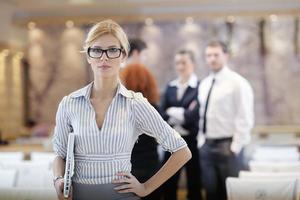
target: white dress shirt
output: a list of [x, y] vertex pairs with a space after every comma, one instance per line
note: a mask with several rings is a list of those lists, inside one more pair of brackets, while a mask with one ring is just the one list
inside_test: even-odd
[[198, 83], [198, 79], [196, 75], [197, 74], [192, 73], [189, 78], [187, 82], [183, 83], [183, 84], [181, 83], [179, 78], [174, 80], [169, 83], [169, 85], [177, 88], [177, 99], [180, 100], [183, 96], [188, 86], [192, 88], [196, 88]]
[[[233, 141], [231, 145], [231, 151], [235, 153], [239, 153], [243, 146], [244, 146], [250, 142], [250, 133], [254, 123], [254, 113], [253, 108], [254, 100], [252, 88], [247, 80], [232, 70], [225, 66], [217, 73], [212, 73], [200, 83], [198, 99], [200, 103], [200, 119], [198, 139], [199, 141], [203, 141], [204, 137], [206, 138], [213, 139], [233, 137]], [[215, 79], [215, 81], [210, 97], [207, 110], [206, 119], [206, 134], [202, 134], [204, 110], [208, 93], [212, 83], [213, 79]]]

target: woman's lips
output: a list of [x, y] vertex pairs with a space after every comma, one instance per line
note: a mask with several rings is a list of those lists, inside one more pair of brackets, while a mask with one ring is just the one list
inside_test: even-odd
[[98, 68], [105, 70], [111, 68], [111, 66], [107, 65], [100, 65], [102, 66], [98, 66]]

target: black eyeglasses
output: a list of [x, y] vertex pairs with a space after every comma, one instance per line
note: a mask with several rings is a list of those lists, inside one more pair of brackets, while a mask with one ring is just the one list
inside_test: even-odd
[[122, 48], [115, 48], [115, 47], [107, 49], [102, 49], [98, 47], [92, 48], [94, 47], [90, 47], [87, 49], [87, 53], [89, 57], [94, 58], [100, 58], [104, 55], [102, 54], [105, 53], [107, 58], [112, 59], [114, 59], [120, 57], [123, 50]]

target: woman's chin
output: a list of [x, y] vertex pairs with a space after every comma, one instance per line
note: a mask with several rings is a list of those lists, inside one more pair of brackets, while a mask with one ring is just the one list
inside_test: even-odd
[[115, 73], [112, 71], [99, 71], [96, 73], [97, 77], [108, 78], [110, 78], [117, 77], [117, 73]]

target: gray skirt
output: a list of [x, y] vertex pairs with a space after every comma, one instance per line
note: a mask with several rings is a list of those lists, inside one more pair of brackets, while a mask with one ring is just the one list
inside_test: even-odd
[[73, 200], [141, 200], [138, 196], [133, 193], [127, 193], [123, 194], [119, 193], [113, 188], [117, 186], [116, 184], [82, 184], [73, 182], [72, 187], [73, 185]]

